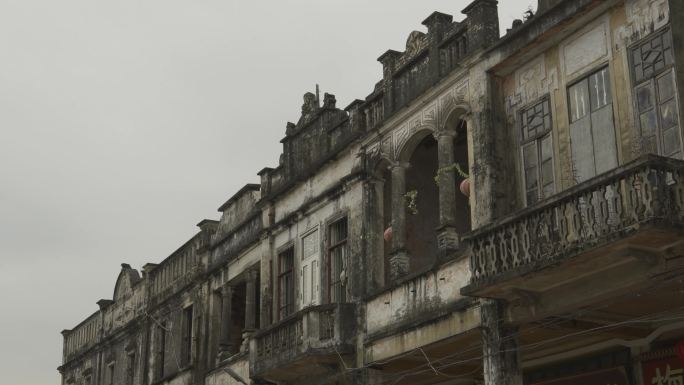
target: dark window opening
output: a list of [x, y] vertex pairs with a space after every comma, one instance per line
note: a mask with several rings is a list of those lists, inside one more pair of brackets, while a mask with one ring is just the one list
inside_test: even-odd
[[190, 364], [192, 356], [192, 347], [193, 325], [193, 306], [189, 306], [183, 310], [182, 325], [182, 334], [181, 357], [181, 365], [186, 366]]
[[134, 381], [135, 370], [135, 366], [136, 354], [132, 352], [128, 354], [127, 353], [126, 374], [126, 384], [129, 385], [133, 385]]
[[294, 312], [295, 294], [294, 271], [294, 247], [291, 247], [279, 254], [278, 259], [278, 275], [279, 295], [278, 299], [279, 319], [283, 319]]
[[346, 301], [347, 263], [347, 257], [348, 253], [347, 244], [347, 237], [348, 233], [347, 224], [347, 218], [344, 217], [331, 224], [328, 229], [328, 239], [329, 245], [328, 254], [329, 258], [328, 262], [329, 286], [329, 303], [341, 303]]
[[381, 217], [382, 228], [378, 231], [383, 239], [383, 246], [384, 272], [384, 282], [386, 283], [390, 282], [390, 260], [392, 245], [391, 237], [385, 235], [386, 231], [389, 233], [392, 223], [392, 181], [391, 170], [387, 166], [384, 170], [382, 175], [383, 179], [383, 188], [381, 200], [382, 200], [382, 219]]
[[164, 321], [158, 325], [157, 330], [158, 345], [157, 348], [157, 378], [160, 379], [164, 377], [165, 373], [165, 353], [167, 345], [166, 340], [166, 335], [167, 331], [166, 322]]
[[239, 350], [242, 343], [242, 333], [245, 327], [246, 297], [246, 283], [238, 283], [233, 288], [233, 295], [231, 303], [231, 319], [232, 323], [230, 326], [230, 331], [231, 341], [233, 348], [233, 353], [237, 353]]
[[437, 254], [437, 241], [436, 230], [439, 225], [439, 193], [435, 178], [438, 168], [438, 149], [437, 142], [432, 135], [427, 135], [416, 147], [409, 160], [409, 167], [406, 173], [406, 191], [404, 208], [406, 212], [406, 246], [411, 262], [410, 271], [417, 271], [427, 268], [435, 262]]

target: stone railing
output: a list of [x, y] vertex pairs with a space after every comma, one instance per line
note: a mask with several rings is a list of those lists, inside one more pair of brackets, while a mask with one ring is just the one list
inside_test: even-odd
[[684, 223], [684, 161], [649, 155], [589, 180], [535, 205], [466, 235], [464, 239], [470, 250], [471, 285], [464, 289], [465, 293], [515, 275], [533, 271], [566, 258], [625, 237], [647, 225], [678, 225]]
[[96, 312], [72, 330], [64, 331], [64, 354], [63, 361], [66, 362], [70, 360], [82, 352], [93, 346], [99, 342], [100, 332], [102, 327], [101, 322], [100, 312]]
[[353, 334], [353, 328], [355, 320], [355, 313], [353, 304], [329, 304], [306, 308], [270, 327], [257, 332], [252, 339], [250, 345], [250, 363], [255, 373], [262, 373], [269, 370], [286, 366], [304, 356], [308, 350], [332, 348], [346, 344]]

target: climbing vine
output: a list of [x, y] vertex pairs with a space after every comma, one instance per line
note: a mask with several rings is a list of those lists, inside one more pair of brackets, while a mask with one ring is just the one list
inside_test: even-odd
[[469, 178], [469, 174], [464, 171], [461, 167], [459, 163], [454, 163], [449, 165], [442, 167], [438, 169], [434, 178], [435, 182], [439, 187], [440, 183], [440, 176], [443, 174], [454, 171], [458, 173], [462, 178]]

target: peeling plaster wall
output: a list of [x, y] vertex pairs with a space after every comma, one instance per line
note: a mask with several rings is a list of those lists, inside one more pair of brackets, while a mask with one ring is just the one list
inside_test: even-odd
[[470, 278], [469, 261], [462, 259], [444, 266], [438, 270], [424, 274], [407, 282], [396, 288], [379, 295], [366, 303], [366, 330], [369, 336], [402, 324], [417, 320], [432, 312], [445, 309], [464, 298], [460, 294], [460, 288], [466, 285]]
[[[223, 368], [219, 368], [208, 374], [205, 385], [245, 385], [238, 381], [232, 376], [226, 372]], [[248, 384], [250, 383], [249, 362], [248, 357], [244, 357], [243, 359], [228, 364], [227, 367]]]

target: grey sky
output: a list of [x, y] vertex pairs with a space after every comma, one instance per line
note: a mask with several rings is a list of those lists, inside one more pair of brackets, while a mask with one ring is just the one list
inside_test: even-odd
[[[434, 10], [454, 14], [458, 21], [469, 0], [274, 0], [270, 1], [202, 0], [0, 0], [0, 304], [0, 370], [3, 385], [59, 384], [62, 342], [59, 331], [73, 326], [97, 309], [96, 300], [111, 297], [120, 263], [127, 262], [137, 268], [148, 262], [159, 262], [196, 232], [195, 224], [204, 218], [218, 219], [216, 209], [245, 183], [259, 181], [255, 173], [265, 166], [276, 166], [286, 122], [298, 119], [303, 93], [320, 84], [322, 92], [335, 93], [340, 107], [369, 94], [382, 72], [376, 58], [389, 48], [403, 50], [407, 36], [413, 29], [424, 30], [420, 22]], [[500, 12], [502, 30], [536, 1], [502, 0]]]

